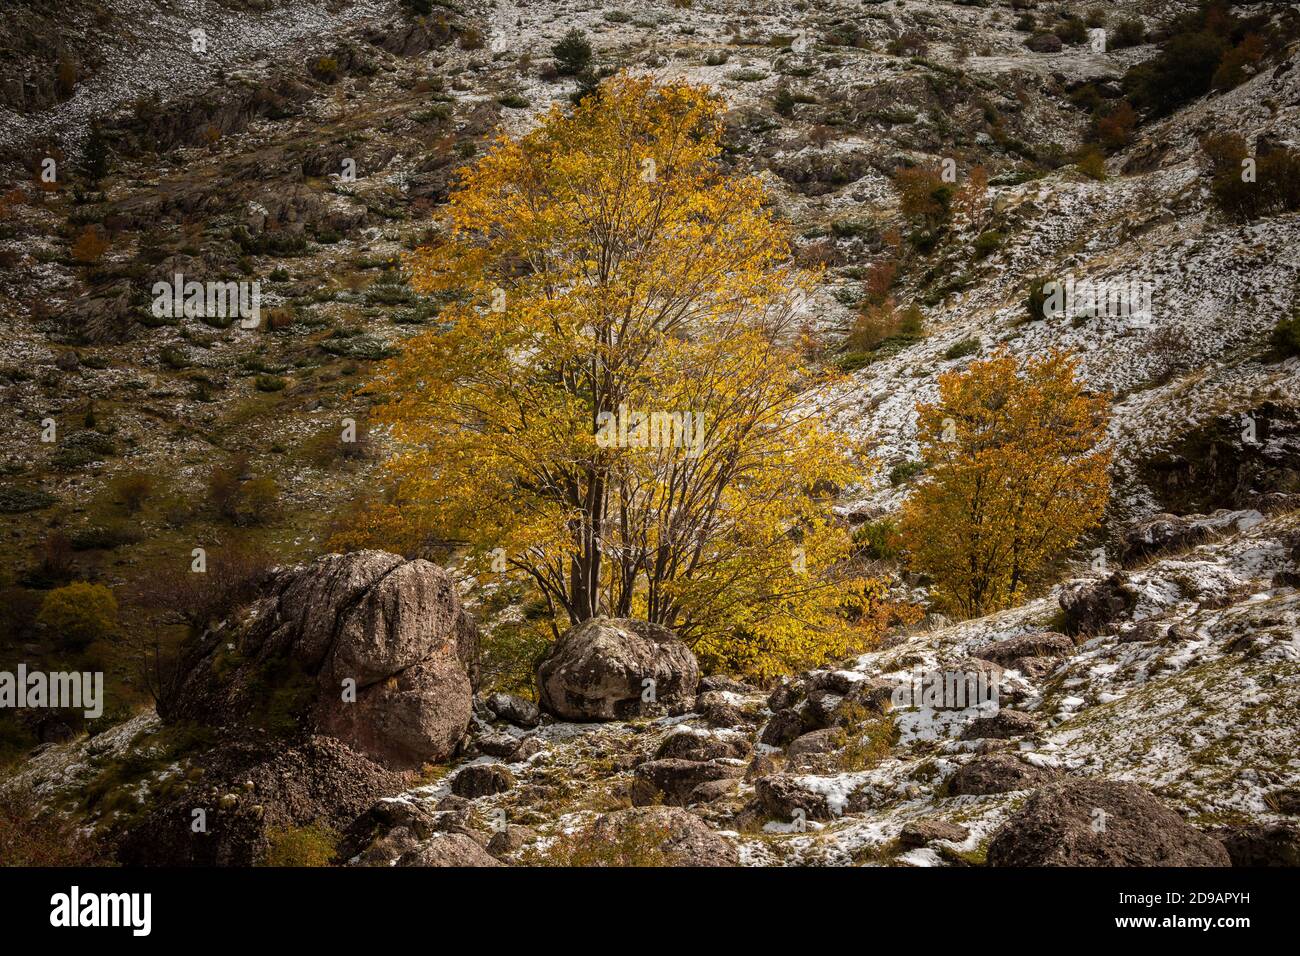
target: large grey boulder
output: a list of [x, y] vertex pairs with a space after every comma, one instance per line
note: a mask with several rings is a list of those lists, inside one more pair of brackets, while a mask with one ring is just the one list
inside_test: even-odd
[[578, 721], [599, 720], [623, 720], [641, 716], [685, 713], [693, 708], [699, 673], [696, 660], [689, 648], [665, 628], [639, 620], [595, 618], [571, 628], [550, 649], [538, 666], [537, 680], [540, 708], [559, 718]]
[[1047, 786], [1032, 794], [1022, 807], [993, 835], [986, 858], [991, 866], [1229, 866], [1229, 855], [1220, 842], [1195, 829], [1146, 790], [1129, 782], [1098, 780], [1067, 780]]
[[184, 674], [174, 716], [225, 727], [251, 725], [288, 735], [304, 729], [336, 738], [385, 768], [405, 770], [451, 757], [469, 726], [478, 648], [476, 628], [461, 607], [452, 578], [436, 565], [375, 550], [324, 556], [308, 564], [276, 572], [263, 586], [262, 597], [239, 616], [206, 635], [197, 651], [182, 663]]

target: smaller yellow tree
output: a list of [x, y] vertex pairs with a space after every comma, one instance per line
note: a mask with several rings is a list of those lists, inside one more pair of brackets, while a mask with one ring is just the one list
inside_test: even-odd
[[1003, 349], [988, 359], [940, 377], [938, 403], [919, 405], [919, 438], [927, 467], [926, 478], [906, 503], [900, 529], [913, 566], [931, 579], [935, 596], [948, 610], [976, 617], [1019, 604], [1057, 558], [1098, 522], [1108, 497], [1110, 452], [1097, 448], [1105, 435], [1108, 414], [1106, 397], [1085, 395], [1073, 358], [1059, 351], [1019, 361]]

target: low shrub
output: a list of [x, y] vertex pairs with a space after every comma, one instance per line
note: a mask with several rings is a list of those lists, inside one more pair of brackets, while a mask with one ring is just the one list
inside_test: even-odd
[[82, 650], [91, 643], [111, 636], [117, 629], [118, 605], [113, 593], [106, 586], [85, 582], [75, 582], [47, 593], [36, 622], [55, 634], [62, 646], [75, 650]]
[[263, 865], [275, 867], [322, 867], [330, 865], [338, 852], [338, 835], [330, 828], [318, 825], [271, 827], [267, 834], [269, 845]]

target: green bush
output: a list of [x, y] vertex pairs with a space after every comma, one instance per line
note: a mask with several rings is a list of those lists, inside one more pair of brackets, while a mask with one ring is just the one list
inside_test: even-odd
[[1271, 344], [1275, 353], [1282, 358], [1288, 358], [1300, 355], [1300, 309], [1290, 317], [1282, 319], [1271, 333]]
[[981, 344], [978, 339], [966, 338], [955, 343], [945, 351], [944, 356], [945, 360], [956, 360], [976, 353], [981, 349]]
[[584, 72], [590, 65], [593, 54], [593, 50], [584, 33], [576, 27], [568, 31], [561, 40], [554, 45], [551, 51], [554, 58], [557, 71], [561, 76], [575, 76]]
[[1026, 300], [1026, 307], [1030, 321], [1039, 321], [1048, 318], [1045, 312], [1049, 294], [1047, 288], [1051, 283], [1061, 281], [1048, 276], [1039, 276], [1031, 280]]
[[1141, 19], [1136, 17], [1130, 17], [1119, 22], [1108, 39], [1108, 46], [1112, 49], [1121, 49], [1139, 45], [1145, 42], [1145, 28]]
[[0, 486], [0, 513], [13, 514], [44, 509], [55, 503], [58, 499], [53, 495], [41, 490], [12, 485]]
[[1064, 44], [1078, 45], [1087, 41], [1088, 37], [1087, 29], [1083, 21], [1077, 18], [1072, 17], [1066, 19], [1053, 31]]
[[258, 477], [245, 482], [240, 489], [240, 514], [247, 523], [256, 524], [264, 524], [273, 516], [278, 507], [279, 497], [279, 487], [276, 481], [269, 477]]
[[1244, 164], [1251, 158], [1244, 139], [1238, 133], [1208, 136], [1201, 144], [1211, 163], [1211, 192], [1217, 205], [1228, 216], [1239, 221], [1246, 221], [1300, 209], [1300, 152], [1277, 146], [1265, 154], [1253, 158], [1256, 174], [1251, 182], [1244, 178]]
[[111, 591], [102, 585], [80, 582], [75, 582], [51, 591], [46, 597], [37, 618], [38, 623], [58, 635], [61, 645], [74, 649], [82, 649], [95, 641], [111, 636], [117, 629], [118, 604]]
[[134, 471], [117, 476], [109, 483], [109, 490], [114, 499], [122, 504], [128, 513], [137, 513], [154, 490], [154, 482], [152, 477], [144, 472]]
[[891, 486], [896, 487], [905, 483], [924, 471], [924, 463], [920, 461], [906, 461], [891, 468], [888, 476]]
[[112, 550], [122, 546], [139, 542], [142, 532], [134, 525], [119, 521], [114, 521], [106, 524], [92, 525], [74, 531], [70, 536], [70, 542], [73, 549], [78, 551], [93, 550]]
[[887, 518], [872, 522], [867, 522], [857, 528], [853, 534], [853, 541], [859, 554], [869, 559], [889, 561], [896, 560], [900, 552], [900, 541], [895, 523]]
[[1166, 115], [1185, 103], [1209, 92], [1214, 75], [1228, 47], [1224, 38], [1208, 32], [1176, 34], [1165, 44], [1157, 56], [1132, 68], [1124, 77], [1124, 83], [1131, 101], [1157, 116]]
[[1005, 238], [1003, 233], [997, 230], [987, 230], [977, 237], [974, 244], [974, 251], [977, 259], [984, 259], [998, 250], [1001, 246]]
[[270, 828], [267, 835], [269, 844], [264, 865], [276, 867], [327, 867], [337, 854], [338, 837], [332, 829], [317, 825], [300, 827], [291, 826]]

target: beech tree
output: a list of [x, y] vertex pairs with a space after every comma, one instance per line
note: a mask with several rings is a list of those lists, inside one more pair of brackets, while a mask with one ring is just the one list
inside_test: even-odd
[[729, 176], [721, 164], [721, 102], [702, 88], [619, 75], [567, 113], [557, 106], [528, 135], [498, 139], [452, 194], [440, 239], [409, 258], [415, 288], [447, 301], [437, 328], [408, 340], [371, 383], [380, 403], [374, 414], [399, 446], [386, 465], [395, 482], [392, 500], [369, 511], [344, 542], [399, 541], [423, 534], [464, 544], [482, 572], [523, 576], [546, 600], [553, 632], [597, 615], [636, 616], [674, 628], [717, 666], [748, 669], [813, 662], [849, 649], [879, 627], [878, 615], [837, 616], [850, 541], [828, 516], [828, 492], [863, 477], [852, 450], [798, 402], [800, 393], [818, 381], [797, 350], [795, 300], [814, 278], [790, 267], [788, 231], [771, 216], [767, 193], [757, 177]]

